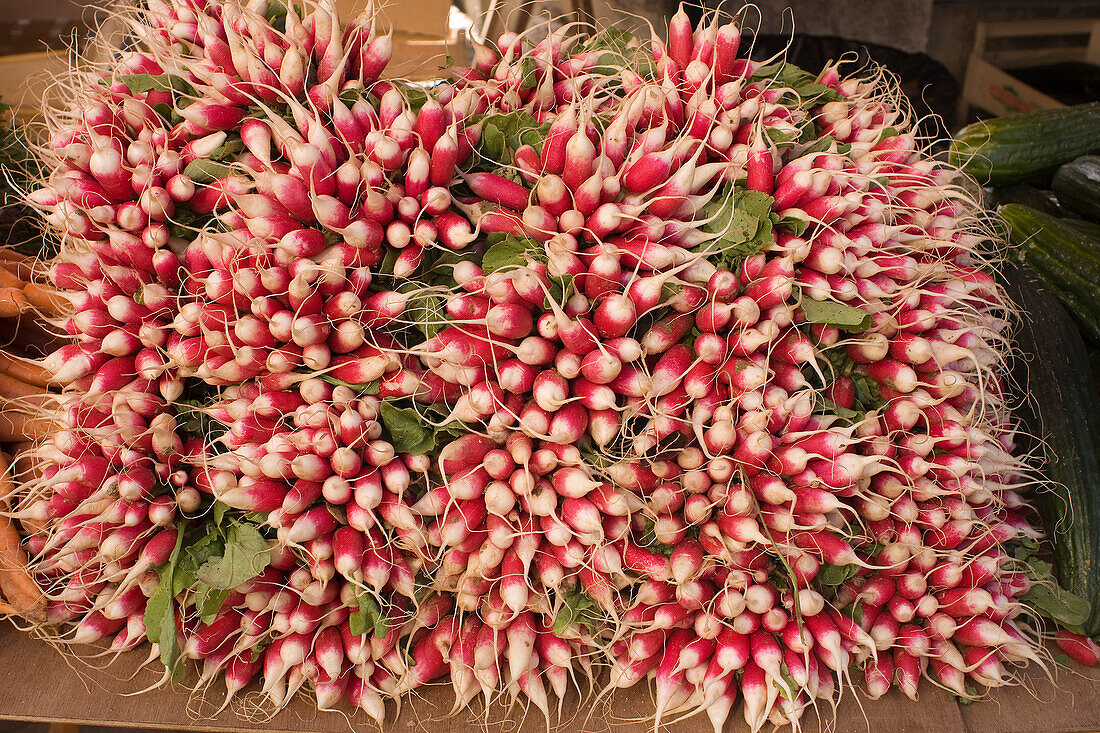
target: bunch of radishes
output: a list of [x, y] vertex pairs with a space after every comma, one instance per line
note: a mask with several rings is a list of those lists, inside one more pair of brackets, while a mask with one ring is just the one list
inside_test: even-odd
[[1035, 581], [1022, 560], [1035, 537], [1001, 377], [1008, 307], [981, 259], [982, 229], [953, 172], [922, 155], [907, 117], [883, 79], [842, 79], [834, 66], [815, 77], [779, 60], [766, 66], [738, 56], [741, 36], [734, 20], [716, 16], [695, 31], [678, 12], [663, 43], [565, 24], [532, 46], [514, 33], [474, 50], [473, 65], [427, 87], [380, 79], [391, 50], [370, 12], [341, 27], [331, 2], [152, 0], [128, 13], [129, 43], [109, 63], [75, 73], [72, 104], [51, 116], [47, 181], [29, 196], [64, 243], [52, 279], [72, 292], [71, 343], [48, 359], [64, 391], [57, 435], [43, 445], [17, 499], [38, 579], [51, 599], [46, 635], [127, 650], [148, 639], [175, 678], [195, 659], [202, 688], [224, 677], [230, 696], [253, 682], [276, 709], [306, 686], [324, 709], [346, 701], [382, 721], [385, 702], [449, 672], [459, 710], [477, 697], [526, 696], [546, 715], [581, 675], [612, 689], [655, 678], [658, 717], [705, 711], [719, 730], [740, 696], [749, 726], [795, 721], [821, 698], [832, 704], [858, 676], [875, 698], [895, 684], [912, 697], [922, 676], [966, 698], [1013, 680], [1015, 667], [1042, 658], [1025, 593]]

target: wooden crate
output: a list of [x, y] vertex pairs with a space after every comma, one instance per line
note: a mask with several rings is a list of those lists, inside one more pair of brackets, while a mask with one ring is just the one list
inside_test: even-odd
[[52, 94], [52, 78], [67, 69], [68, 51], [46, 51], [5, 56], [0, 56], [0, 99], [11, 106], [16, 118], [20, 120], [27, 120], [34, 116], [41, 108], [43, 100]]
[[[1100, 65], [1100, 18], [977, 23], [974, 47], [969, 59], [960, 102], [959, 119], [966, 120], [971, 106], [999, 116], [1005, 116], [1061, 107], [1062, 103], [1013, 77], [1009, 72], [1013, 68], [1067, 62], [1082, 62]], [[1010, 41], [1012, 48], [998, 48], [1001, 41]]]

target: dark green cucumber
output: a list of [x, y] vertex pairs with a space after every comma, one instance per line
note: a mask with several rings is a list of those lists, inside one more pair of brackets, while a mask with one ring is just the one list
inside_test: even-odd
[[1019, 204], [1007, 204], [997, 212], [1009, 227], [1009, 241], [1018, 247], [1022, 257], [1048, 287], [1072, 312], [1093, 338], [1100, 340], [1100, 282], [1100, 241], [1059, 219]]
[[1078, 219], [1071, 219], [1063, 218], [1062, 223], [1068, 227], [1091, 239], [1097, 245], [1096, 252], [1100, 256], [1100, 223]]
[[972, 123], [959, 132], [951, 146], [950, 161], [971, 175], [980, 183], [997, 186], [1023, 182], [1040, 175], [1053, 172], [1058, 166], [1090, 153], [1100, 152], [1100, 102], [989, 120]]
[[1090, 635], [1100, 634], [1100, 467], [1096, 447], [1100, 438], [1100, 413], [1096, 409], [1096, 386], [1083, 340], [1068, 314], [1026, 267], [1005, 269], [1009, 296], [1025, 310], [1016, 339], [1024, 358], [1017, 360], [1016, 383], [1028, 385], [1029, 397], [1022, 412], [1028, 431], [1044, 440], [1047, 458], [1042, 471], [1050, 483], [1033, 495], [1051, 543], [1061, 586], [1090, 602], [1093, 610], [1084, 630]]
[[1055, 216], [1064, 217], [1067, 212], [1053, 192], [1025, 184], [1018, 184], [1001, 188], [989, 189], [989, 198], [993, 206], [1000, 206], [1012, 203], [1025, 205], [1047, 214]]
[[1089, 156], [1080, 157], [1059, 167], [1052, 180], [1052, 187], [1060, 202], [1074, 212], [1084, 217], [1095, 221], [1100, 220], [1100, 156]]

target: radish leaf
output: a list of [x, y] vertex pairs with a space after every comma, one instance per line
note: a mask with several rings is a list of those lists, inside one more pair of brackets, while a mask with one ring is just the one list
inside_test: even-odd
[[829, 586], [838, 586], [856, 574], [859, 570], [860, 565], [844, 565], [840, 566], [827, 563], [822, 563], [816, 576], [815, 580], [822, 585]]
[[697, 246], [694, 251], [709, 258], [716, 267], [733, 270], [740, 261], [758, 252], [774, 241], [771, 215], [774, 198], [761, 192], [741, 189], [736, 191], [730, 186], [702, 209], [696, 217], [698, 229], [715, 237]]
[[569, 629], [575, 625], [592, 628], [601, 620], [602, 615], [593, 599], [582, 590], [577, 587], [564, 592], [562, 596], [563, 603], [553, 624], [554, 634], [560, 637]]
[[343, 386], [348, 388], [359, 394], [374, 395], [378, 395], [380, 388], [380, 379], [364, 384], [351, 383], [325, 374], [316, 375], [319, 379], [335, 386]]
[[642, 515], [641, 519], [643, 530], [639, 536], [637, 542], [638, 545], [645, 548], [650, 551], [662, 555], [666, 557], [670, 557], [676, 545], [667, 544], [660, 542], [657, 538], [655, 532], [655, 524], [654, 520], [647, 516]]
[[221, 555], [209, 558], [197, 570], [197, 580], [215, 589], [222, 590], [233, 589], [261, 573], [271, 561], [269, 544], [256, 528], [248, 524], [234, 522], [226, 532], [224, 549]]
[[804, 297], [800, 303], [807, 322], [829, 325], [850, 332], [860, 332], [866, 330], [872, 324], [872, 316], [867, 312], [855, 307], [832, 301], [820, 301]]
[[349, 629], [354, 636], [362, 636], [370, 631], [375, 638], [384, 637], [388, 629], [387, 620], [379, 605], [372, 594], [366, 591], [361, 591], [356, 595], [358, 608], [348, 616]]
[[200, 159], [193, 161], [186, 166], [183, 173], [192, 179], [198, 184], [210, 183], [231, 174], [234, 169], [230, 166], [213, 160], [205, 159]]
[[775, 220], [774, 225], [788, 230], [796, 237], [801, 237], [808, 225], [807, 221], [798, 217], [789, 215], [780, 217]]
[[195, 606], [201, 621], [205, 624], [210, 624], [215, 620], [231, 589], [215, 589], [206, 585], [201, 585], [195, 592]]
[[182, 679], [183, 673], [182, 667], [176, 667], [180, 654], [177, 638], [174, 597], [175, 575], [184, 538], [184, 524], [179, 525], [176, 543], [167, 563], [158, 570], [160, 582], [156, 591], [146, 604], [143, 619], [149, 641], [158, 645], [161, 661], [167, 669], [171, 669], [173, 679]]
[[195, 95], [195, 90], [184, 78], [172, 74], [164, 73], [159, 75], [143, 74], [127, 74], [121, 75], [117, 78], [129, 89], [132, 94], [138, 94], [153, 91], [165, 93], [179, 93], [187, 95]]
[[414, 408], [400, 408], [387, 401], [382, 401], [380, 409], [381, 418], [396, 452], [420, 455], [434, 450], [436, 443], [435, 429], [426, 424], [420, 414]]
[[532, 247], [533, 241], [512, 235], [507, 235], [504, 239], [492, 245], [485, 253], [481, 264], [483, 272], [487, 274], [501, 269], [525, 266], [527, 262], [527, 251]]
[[1091, 605], [1088, 600], [1081, 598], [1061, 587], [1054, 578], [1052, 564], [1031, 557], [1026, 562], [1025, 570], [1027, 577], [1036, 583], [1019, 599], [1040, 615], [1056, 622], [1059, 626], [1075, 633], [1083, 633], [1083, 625], [1089, 620]]

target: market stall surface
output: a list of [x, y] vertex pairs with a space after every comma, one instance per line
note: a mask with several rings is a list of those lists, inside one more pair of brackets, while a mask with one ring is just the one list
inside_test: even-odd
[[[361, 712], [350, 720], [335, 712], [318, 712], [304, 695], [297, 696], [291, 706], [272, 718], [245, 722], [230, 709], [210, 718], [224, 694], [214, 690], [205, 701], [190, 696], [181, 688], [152, 690], [139, 695], [124, 695], [154, 684], [160, 675], [133, 667], [143, 656], [140, 652], [128, 654], [105, 670], [97, 671], [76, 662], [71, 664], [47, 644], [4, 624], [0, 629], [0, 653], [5, 662], [0, 668], [0, 719], [40, 722], [204, 731], [264, 730], [273, 733], [323, 733], [378, 729]], [[926, 684], [918, 702], [909, 701], [895, 688], [878, 701], [870, 701], [860, 693], [847, 695], [840, 705], [834, 730], [843, 733], [894, 731], [912, 733], [1012, 733], [1022, 732], [1064, 733], [1100, 730], [1100, 707], [1094, 702], [1100, 691], [1100, 669], [1061, 669], [1056, 688], [1032, 669], [1027, 687], [994, 689], [986, 701], [959, 706], [947, 694]], [[516, 725], [524, 712], [518, 703], [510, 712], [504, 705], [491, 710], [487, 719], [468, 712], [448, 716], [454, 694], [445, 682], [421, 690], [419, 698], [404, 701], [399, 716], [387, 720], [388, 731], [446, 733], [481, 729], [489, 733], [537, 733], [547, 726], [538, 710], [528, 710], [522, 724]], [[586, 704], [581, 713], [555, 720], [551, 728], [576, 733], [632, 733], [652, 730], [652, 723], [632, 723], [629, 719], [654, 709], [649, 691], [641, 684], [594, 706]], [[703, 733], [712, 729], [705, 716], [661, 726], [670, 733]], [[726, 728], [731, 733], [749, 730], [736, 714]], [[807, 715], [802, 729], [808, 732], [821, 728], [812, 714]], [[567, 710], [578, 710], [577, 699], [566, 701]]]

